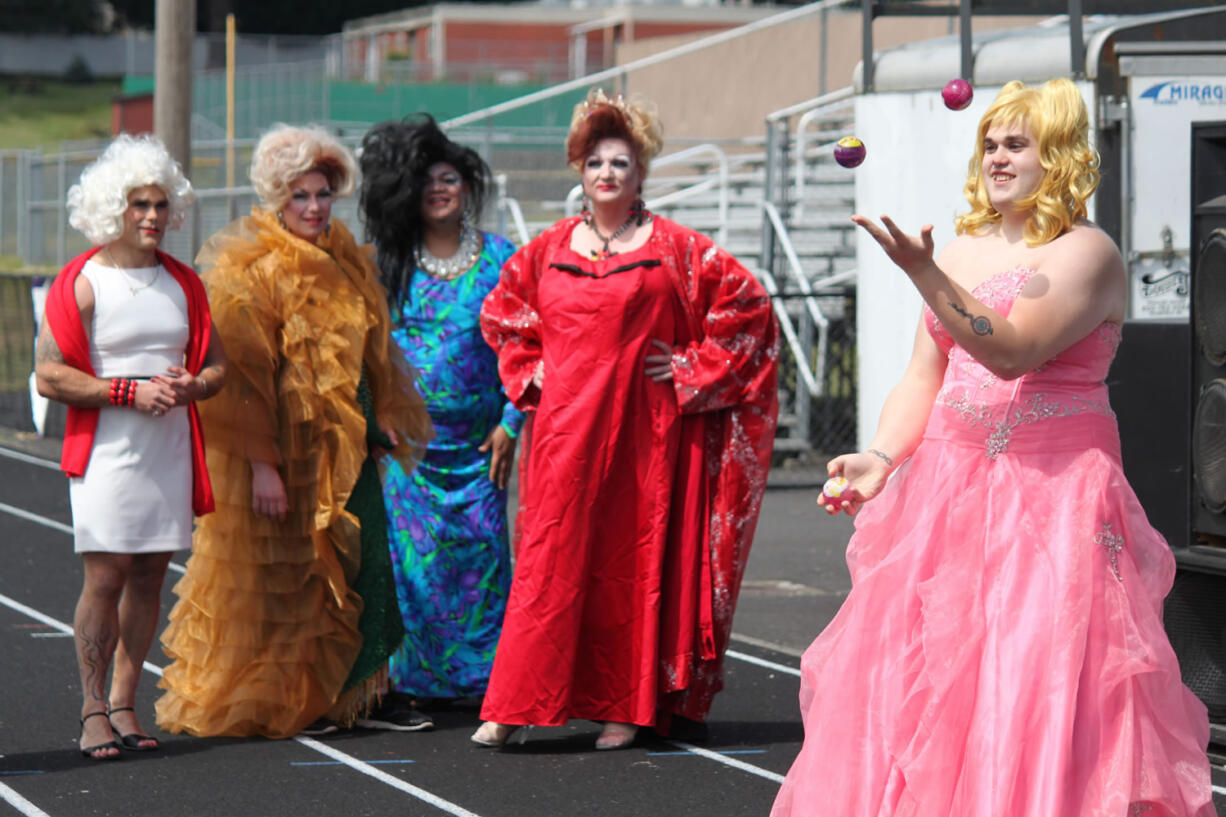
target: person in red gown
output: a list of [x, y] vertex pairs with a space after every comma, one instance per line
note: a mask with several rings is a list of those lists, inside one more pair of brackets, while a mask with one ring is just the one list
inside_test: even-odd
[[649, 163], [662, 144], [658, 119], [642, 105], [595, 91], [577, 106], [567, 141], [568, 161], [581, 173], [586, 202], [582, 216], [563, 219], [516, 253], [503, 268], [499, 284], [483, 302], [482, 333], [497, 353], [504, 388], [517, 407], [531, 412], [521, 469], [515, 569], [504, 626], [474, 743], [500, 747], [519, 725], [562, 725], [573, 717], [605, 723], [595, 748], [616, 749], [631, 745], [640, 726], [666, 733], [675, 716], [703, 723], [721, 683], [721, 663], [767, 477], [777, 414], [778, 328], [768, 295], [749, 271], [705, 236], [644, 210], [640, 194]]

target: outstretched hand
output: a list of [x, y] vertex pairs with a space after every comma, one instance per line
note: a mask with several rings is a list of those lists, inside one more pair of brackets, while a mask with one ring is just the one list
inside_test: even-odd
[[891, 260], [911, 277], [933, 263], [934, 253], [934, 242], [932, 237], [933, 225], [929, 224], [923, 226], [919, 236], [914, 236], [904, 233], [886, 214], [880, 217], [884, 230], [868, 218], [858, 214], [852, 216], [851, 220], [866, 231], [883, 249]]

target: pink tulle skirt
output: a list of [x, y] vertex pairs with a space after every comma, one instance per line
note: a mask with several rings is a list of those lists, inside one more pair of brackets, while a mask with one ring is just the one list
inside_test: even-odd
[[938, 405], [920, 447], [878, 498], [863, 507], [847, 552], [854, 587], [838, 615], [803, 655], [800, 702], [806, 740], [772, 808], [773, 817], [815, 815], [845, 817], [1122, 817], [1128, 815], [1212, 817], [1206, 709], [1184, 685], [1162, 623], [1162, 602], [1175, 576], [1172, 553], [1146, 517], [1120, 469], [1118, 434], [1112, 417], [1095, 414], [1061, 417], [1015, 428], [1003, 452], [990, 455], [982, 433]]

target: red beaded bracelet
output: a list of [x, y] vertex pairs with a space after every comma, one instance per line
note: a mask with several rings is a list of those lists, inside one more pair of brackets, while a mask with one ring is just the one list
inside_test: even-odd
[[110, 405], [129, 407], [135, 405], [135, 398], [138, 382], [127, 378], [113, 378], [110, 383], [109, 396]]

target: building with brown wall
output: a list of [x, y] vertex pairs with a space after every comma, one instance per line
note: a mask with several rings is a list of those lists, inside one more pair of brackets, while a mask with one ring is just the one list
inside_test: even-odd
[[550, 4], [442, 4], [356, 19], [346, 23], [341, 33], [342, 45], [336, 70], [342, 77], [372, 81], [398, 75], [423, 80], [467, 81], [484, 78], [510, 83], [519, 80], [554, 83], [612, 66], [617, 47], [643, 39], [655, 39], [726, 30], [767, 16], [775, 10], [749, 7], [658, 5], [577, 8]]

